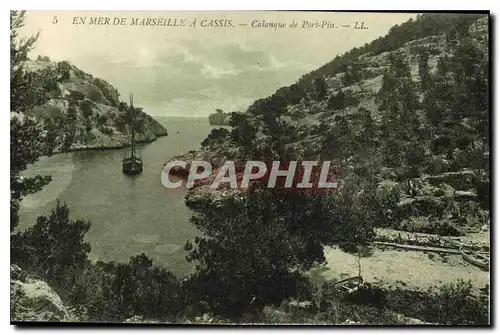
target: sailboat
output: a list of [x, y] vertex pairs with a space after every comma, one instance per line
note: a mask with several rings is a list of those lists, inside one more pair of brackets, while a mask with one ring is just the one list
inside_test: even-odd
[[123, 173], [130, 175], [136, 175], [141, 173], [143, 169], [143, 164], [142, 160], [139, 155], [136, 151], [135, 144], [135, 130], [134, 126], [135, 114], [135, 110], [133, 104], [133, 94], [130, 94], [130, 116], [131, 142], [131, 146], [130, 150], [125, 153], [122, 164]]

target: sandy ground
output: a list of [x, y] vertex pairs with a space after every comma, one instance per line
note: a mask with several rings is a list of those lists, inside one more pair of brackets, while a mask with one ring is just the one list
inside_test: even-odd
[[[437, 253], [388, 249], [373, 248], [373, 255], [361, 258], [361, 274], [366, 281], [390, 287], [394, 285], [417, 289], [426, 289], [432, 286], [438, 286], [447, 282], [453, 282], [459, 279], [470, 280], [475, 288], [480, 288], [490, 283], [489, 272], [484, 271], [464, 261], [460, 255], [441, 255]], [[325, 257], [327, 261], [327, 266], [321, 269], [322, 276], [327, 280], [337, 280], [358, 275], [358, 256], [346, 253], [337, 248], [331, 247], [325, 247]]]

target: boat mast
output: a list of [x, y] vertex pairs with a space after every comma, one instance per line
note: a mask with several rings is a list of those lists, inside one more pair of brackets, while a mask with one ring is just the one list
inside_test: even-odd
[[132, 149], [131, 152], [131, 157], [133, 160], [135, 153], [135, 139], [134, 120], [134, 116], [133, 97], [133, 93], [131, 93], [130, 96], [130, 114], [131, 120], [130, 124], [131, 128], [131, 137], [132, 135], [131, 144]]

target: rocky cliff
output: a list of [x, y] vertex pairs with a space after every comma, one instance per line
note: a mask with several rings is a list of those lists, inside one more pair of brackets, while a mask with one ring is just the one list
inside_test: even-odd
[[[117, 148], [127, 146], [130, 141], [130, 123], [129, 108], [127, 103], [121, 102], [118, 91], [110, 84], [104, 80], [93, 76], [81, 70], [67, 62], [53, 62], [46, 60], [29, 60], [25, 66], [28, 71], [43, 73], [49, 83], [52, 79], [55, 82], [46, 93], [50, 96], [49, 102], [25, 112], [26, 116], [36, 118], [44, 126], [48, 138], [64, 137], [73, 139], [71, 145], [67, 150], [75, 150], [101, 148]], [[167, 136], [167, 129], [140, 108], [136, 108], [136, 141], [141, 142], [151, 142], [161, 136]], [[54, 152], [60, 150], [63, 144], [55, 143]], [[53, 78], [59, 78], [56, 82]]]
[[10, 314], [11, 313], [11, 322], [74, 322], [79, 321], [77, 317], [70, 312], [59, 296], [45, 281], [32, 278], [20, 268], [12, 264], [11, 269], [10, 296], [11, 302]]
[[[487, 74], [488, 16], [428, 14], [407, 22], [390, 30], [389, 34], [362, 47], [352, 50], [299, 79], [295, 84], [278, 89], [274, 95], [255, 101], [244, 113], [232, 114], [233, 129], [226, 132], [211, 132], [199, 150], [176, 158], [182, 160], [207, 159], [216, 167], [226, 160], [332, 160], [342, 171], [343, 177], [370, 175], [387, 192], [380, 201], [386, 211], [397, 212], [398, 218], [382, 218], [380, 224], [403, 229], [461, 235], [453, 226], [477, 229], [489, 224], [488, 193], [489, 185], [487, 124], [488, 106]], [[196, 188], [189, 193], [192, 199], [203, 190]], [[221, 189], [211, 194], [225, 195], [227, 190]]]

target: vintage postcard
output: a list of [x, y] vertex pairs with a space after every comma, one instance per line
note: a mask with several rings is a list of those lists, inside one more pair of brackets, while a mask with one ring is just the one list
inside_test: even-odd
[[10, 11], [10, 157], [11, 323], [111, 323], [223, 325], [490, 325], [490, 60], [489, 11], [449, 13], [282, 11]]

